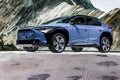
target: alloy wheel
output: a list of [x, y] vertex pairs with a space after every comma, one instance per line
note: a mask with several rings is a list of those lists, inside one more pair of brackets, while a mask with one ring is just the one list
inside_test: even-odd
[[56, 51], [60, 52], [64, 50], [65, 44], [65, 40], [63, 36], [59, 35], [58, 35], [54, 38], [53, 43], [53, 45]]
[[63, 34], [59, 33], [55, 33], [57, 34], [53, 35], [52, 39], [51, 39], [49, 48], [52, 52], [56, 53], [60, 53], [64, 51], [66, 44], [66, 39]]
[[101, 47], [104, 52], [108, 52], [110, 50], [111, 44], [110, 46], [110, 41], [107, 37], [103, 37], [101, 41]]

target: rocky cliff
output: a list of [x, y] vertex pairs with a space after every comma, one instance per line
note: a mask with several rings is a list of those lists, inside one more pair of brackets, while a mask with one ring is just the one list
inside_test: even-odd
[[120, 51], [120, 9], [119, 8], [115, 8], [117, 9], [112, 10], [104, 16], [101, 18], [112, 28], [113, 32], [113, 35], [114, 39], [112, 49], [114, 51]]
[[[93, 16], [104, 19], [109, 25], [112, 25], [114, 31], [119, 24], [117, 23], [114, 24], [114, 21], [115, 23], [117, 16], [120, 14], [116, 14], [119, 12], [119, 9], [111, 11], [110, 13], [104, 13], [104, 12], [97, 9], [93, 6], [90, 0], [0, 0], [0, 37], [2, 38], [0, 38], [4, 45], [8, 43], [11, 44], [15, 44], [16, 37], [17, 33], [17, 30], [23, 27], [30, 25], [40, 25], [42, 23], [55, 18], [57, 17], [64, 16], [68, 16], [80, 14], [85, 15]], [[117, 34], [116, 32], [116, 37], [120, 38], [118, 36], [119, 30]], [[118, 40], [114, 41], [117, 43], [118, 43]], [[112, 16], [116, 16], [113, 20], [113, 17]], [[112, 47], [115, 49], [117, 46]], [[111, 20], [112, 18], [112, 22]]]

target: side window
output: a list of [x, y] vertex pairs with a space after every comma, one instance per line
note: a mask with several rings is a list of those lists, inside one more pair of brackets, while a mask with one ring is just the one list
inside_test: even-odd
[[101, 26], [101, 24], [97, 19], [91, 18], [86, 18], [86, 24], [89, 25], [97, 26]]
[[85, 24], [85, 20], [84, 17], [79, 17], [81, 16], [77, 17], [76, 17], [72, 19], [72, 22], [75, 24], [79, 24], [84, 25]]
[[68, 19], [63, 19], [62, 22], [64, 23], [68, 23], [70, 20], [70, 18], [66, 18]]

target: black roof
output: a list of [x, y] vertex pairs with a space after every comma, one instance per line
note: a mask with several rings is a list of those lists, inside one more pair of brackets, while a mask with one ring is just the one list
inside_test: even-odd
[[80, 16], [87, 17], [94, 18], [95, 19], [99, 19], [97, 18], [92, 16], [84, 15], [73, 15], [75, 16], [71, 16], [74, 17]]
[[70, 16], [58, 17], [54, 19], [47, 21], [49, 22], [42, 23], [45, 24], [52, 21], [59, 19], [63, 19], [72, 18], [79, 16], [87, 17], [95, 19], [99, 20], [98, 19], [98, 18], [92, 16], [82, 15], [72, 15], [74, 16]]
[[87, 17], [95, 19], [99, 19], [97, 18], [92, 16], [84, 15], [72, 15], [74, 16], [69, 16], [59, 17], [55, 19], [66, 18], [73, 18], [79, 16]]

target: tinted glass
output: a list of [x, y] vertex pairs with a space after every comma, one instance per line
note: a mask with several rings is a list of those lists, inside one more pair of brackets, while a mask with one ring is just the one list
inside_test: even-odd
[[71, 18], [57, 18], [55, 19], [54, 19], [44, 23], [42, 24], [46, 24], [57, 23], [68, 23], [70, 19]]
[[79, 16], [81, 17], [76, 17], [71, 20], [74, 24], [79, 24], [84, 25], [85, 24], [85, 20], [84, 17], [83, 17]]
[[97, 19], [91, 18], [86, 18], [86, 24], [88, 25], [101, 26], [101, 24]]

